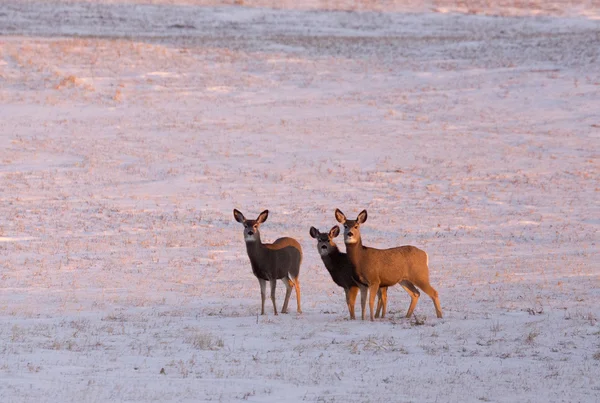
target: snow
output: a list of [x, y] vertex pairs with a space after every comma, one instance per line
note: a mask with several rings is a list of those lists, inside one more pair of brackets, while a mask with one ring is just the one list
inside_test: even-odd
[[[241, 7], [214, 1], [126, 1], [0, 2], [0, 395], [3, 401], [34, 402], [339, 401], [559, 401], [596, 402], [600, 393], [600, 261], [598, 232], [600, 223], [600, 25], [597, 1], [510, 2], [402, 1], [244, 1]], [[411, 299], [399, 286], [389, 289], [388, 317], [374, 322], [349, 321], [343, 291], [332, 282], [308, 233], [312, 225], [324, 232], [336, 223], [333, 212], [338, 206], [350, 218], [366, 207], [370, 216], [361, 231], [365, 245], [383, 248], [412, 243], [429, 254], [431, 282], [440, 295], [444, 318], [438, 321], [431, 301], [423, 292], [412, 319], [403, 318]], [[260, 233], [266, 242], [285, 235], [298, 239], [305, 253], [301, 271], [303, 315], [296, 315], [293, 292], [290, 314], [273, 316], [267, 300], [267, 316], [260, 316], [260, 293], [246, 254], [241, 227], [232, 217], [233, 207], [252, 218], [267, 207], [271, 212]], [[279, 283], [277, 301], [280, 310], [285, 289]]]

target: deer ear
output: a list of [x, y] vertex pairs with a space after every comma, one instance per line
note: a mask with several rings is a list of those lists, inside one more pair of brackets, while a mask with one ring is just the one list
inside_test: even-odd
[[256, 221], [257, 221], [258, 224], [262, 224], [263, 223], [267, 220], [269, 212], [268, 210], [264, 210], [258, 217]]
[[368, 211], [364, 210], [360, 213], [359, 214], [357, 220], [360, 223], [358, 224], [363, 224], [367, 219], [367, 212]]
[[343, 224], [344, 223], [346, 222], [346, 218], [342, 211], [338, 209], [336, 209], [335, 212], [335, 217], [338, 222]]
[[337, 237], [339, 235], [340, 231], [339, 227], [337, 225], [333, 227], [332, 227], [329, 233], [329, 237], [332, 239]]
[[311, 226], [310, 231], [310, 235], [311, 237], [316, 239], [318, 237], [319, 233], [319, 231], [315, 228]]
[[244, 216], [241, 212], [236, 209], [234, 209], [233, 212], [234, 217], [236, 221], [240, 223], [244, 223], [246, 221]]

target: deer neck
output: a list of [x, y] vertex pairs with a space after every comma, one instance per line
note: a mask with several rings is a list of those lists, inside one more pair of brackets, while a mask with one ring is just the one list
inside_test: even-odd
[[257, 264], [262, 261], [266, 252], [266, 248], [262, 242], [259, 235], [256, 241], [246, 241], [246, 246], [248, 255], [253, 265]]
[[338, 267], [337, 263], [341, 260], [342, 256], [342, 254], [339, 250], [337, 246], [338, 245], [335, 245], [330, 253], [326, 255], [321, 255], [322, 260], [324, 263], [327, 269], [331, 272], [336, 270], [336, 267]]
[[346, 252], [350, 261], [355, 268], [359, 267], [360, 260], [363, 248], [362, 239], [359, 237], [357, 242], [353, 243], [346, 243]]

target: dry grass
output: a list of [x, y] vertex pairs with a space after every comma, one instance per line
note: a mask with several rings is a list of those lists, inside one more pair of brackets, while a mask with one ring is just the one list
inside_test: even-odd
[[214, 336], [210, 334], [207, 334], [198, 332], [188, 336], [187, 335], [186, 342], [190, 344], [195, 348], [201, 350], [218, 350], [224, 348], [224, 343], [223, 339]]

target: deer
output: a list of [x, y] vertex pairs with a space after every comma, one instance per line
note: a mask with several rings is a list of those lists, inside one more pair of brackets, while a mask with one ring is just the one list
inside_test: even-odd
[[374, 320], [373, 314], [375, 295], [381, 287], [388, 287], [399, 283], [410, 295], [411, 301], [406, 317], [410, 317], [412, 315], [420, 295], [418, 287], [430, 297], [433, 301], [437, 317], [443, 318], [438, 293], [430, 284], [429, 279], [428, 256], [426, 252], [416, 247], [408, 245], [386, 249], [379, 249], [363, 246], [359, 227], [367, 221], [367, 211], [363, 210], [358, 215], [356, 220], [348, 220], [341, 210], [335, 209], [335, 217], [338, 222], [344, 225], [344, 240], [349, 260], [354, 267], [359, 282], [367, 285], [369, 294], [370, 320]]
[[[346, 253], [341, 253], [334, 241], [340, 232], [340, 228], [336, 225], [327, 232], [322, 233], [314, 227], [311, 227], [309, 232], [311, 237], [317, 240], [317, 249], [326, 268], [331, 276], [333, 281], [344, 290], [351, 321], [355, 319], [355, 302], [359, 289], [362, 295], [366, 295], [367, 290], [365, 285], [358, 282], [354, 273], [354, 267], [350, 262]], [[387, 287], [383, 287], [378, 292], [378, 302], [377, 311], [375, 317], [379, 317], [380, 312], [382, 309], [382, 319], [385, 315], [387, 302]], [[365, 310], [366, 304], [362, 297], [362, 320], [365, 320]]]
[[259, 214], [256, 220], [247, 220], [239, 210], [234, 209], [233, 213], [235, 220], [244, 226], [243, 234], [253, 273], [258, 279], [261, 292], [261, 315], [265, 315], [266, 285], [270, 282], [271, 298], [273, 305], [274, 315], [278, 315], [275, 298], [277, 280], [282, 280], [286, 288], [286, 293], [281, 313], [288, 313], [288, 304], [292, 289], [295, 287], [297, 303], [297, 313], [302, 314], [299, 274], [302, 258], [302, 249], [297, 240], [289, 237], [283, 237], [270, 244], [261, 242], [259, 226], [267, 220], [269, 211], [265, 210]]

